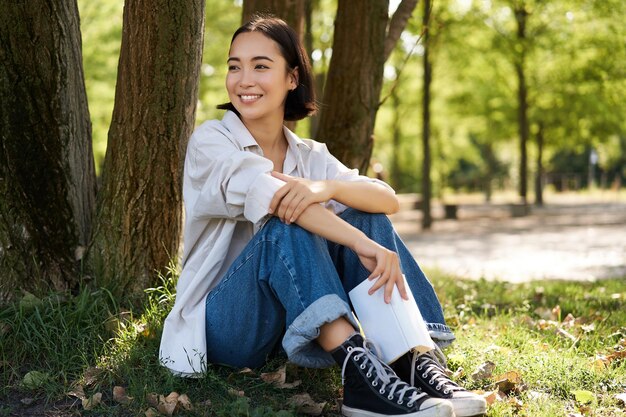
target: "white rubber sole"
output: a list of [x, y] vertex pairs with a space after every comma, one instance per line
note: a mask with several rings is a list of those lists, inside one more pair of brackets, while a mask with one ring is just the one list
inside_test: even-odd
[[357, 409], [346, 406], [342, 406], [342, 415], [346, 417], [455, 417], [451, 403], [441, 403], [421, 411], [409, 414], [396, 414], [392, 415], [388, 414], [381, 414], [364, 410]]

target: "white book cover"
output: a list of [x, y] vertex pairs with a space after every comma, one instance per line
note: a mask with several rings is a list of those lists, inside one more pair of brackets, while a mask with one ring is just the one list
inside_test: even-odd
[[434, 349], [434, 345], [421, 314], [404, 276], [408, 300], [403, 300], [395, 284], [389, 305], [384, 302], [384, 286], [371, 295], [368, 294], [369, 289], [374, 285], [375, 281], [366, 280], [349, 292], [349, 296], [365, 337], [373, 342], [381, 359], [387, 363], [391, 363], [410, 350], [415, 349], [422, 353]]

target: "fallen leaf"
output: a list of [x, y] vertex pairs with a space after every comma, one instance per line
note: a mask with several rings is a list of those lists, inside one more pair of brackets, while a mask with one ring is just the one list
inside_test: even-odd
[[151, 407], [147, 409], [144, 414], [145, 416], [146, 417], [156, 417], [159, 415], [158, 411]]
[[506, 394], [514, 390], [516, 390], [521, 383], [522, 382], [520, 374], [518, 371], [513, 370], [505, 373], [494, 378], [495, 382], [495, 386], [502, 392]]
[[465, 375], [464, 368], [460, 367], [451, 375], [451, 377], [453, 380], [457, 380], [461, 378]]
[[119, 386], [115, 386], [113, 389], [113, 400], [119, 403], [124, 405], [128, 405], [133, 399], [133, 397], [129, 397], [126, 393], [126, 389], [123, 387]]
[[615, 398], [619, 401], [624, 405], [626, 406], [626, 393], [621, 393], [619, 394], [615, 394]]
[[102, 373], [102, 370], [95, 367], [88, 367], [85, 371], [83, 375], [84, 382], [86, 386], [90, 386], [96, 383], [98, 379]]
[[187, 394], [181, 394], [178, 398], [178, 403], [184, 410], [189, 411], [193, 409], [193, 406]]
[[295, 406], [299, 412], [310, 415], [316, 416], [320, 416], [327, 402], [316, 403], [307, 392], [302, 394], [297, 394], [289, 398], [288, 401], [289, 404]]
[[497, 390], [487, 392], [483, 394], [483, 397], [489, 406], [496, 402], [500, 402], [504, 400], [505, 396], [505, 395]]
[[30, 310], [38, 306], [42, 303], [42, 300], [37, 297], [33, 294], [29, 292], [25, 291], [24, 296], [20, 299], [19, 304], [20, 309], [26, 310]]
[[21, 403], [27, 406], [31, 405], [34, 401], [34, 399], [32, 398], [27, 397], [20, 400]]
[[72, 396], [82, 400], [86, 398], [86, 396], [84, 392], [84, 389], [82, 385], [77, 385], [75, 388], [67, 393], [68, 396]]
[[167, 402], [177, 402], [179, 397], [179, 394], [176, 392], [171, 392], [168, 396], [163, 399]]
[[279, 368], [276, 372], [262, 373], [260, 376], [261, 379], [266, 382], [272, 384], [278, 388], [284, 389], [288, 389], [296, 387], [300, 385], [302, 381], [298, 380], [290, 383], [286, 383], [286, 364]]
[[[176, 409], [178, 404], [177, 401], [167, 402], [163, 400], [164, 401], [159, 401], [159, 403], [157, 407], [157, 409], [160, 413], [170, 417], [173, 415]], [[159, 397], [163, 399], [163, 396]]]
[[85, 410], [90, 410], [94, 408], [100, 404], [102, 399], [102, 393], [98, 392], [88, 398], [82, 399], [82, 405]]
[[471, 377], [474, 381], [478, 381], [483, 379], [487, 379], [491, 377], [492, 373], [496, 366], [492, 361], [487, 361], [478, 366], [478, 368], [472, 373]]
[[584, 390], [576, 390], [571, 392], [574, 396], [576, 401], [580, 404], [586, 404], [594, 402], [595, 398], [594, 394], [590, 391]]
[[562, 323], [565, 327], [572, 327], [575, 325], [576, 319], [570, 312], [563, 320]]
[[529, 391], [527, 394], [528, 399], [533, 401], [544, 400], [549, 400], [550, 396], [547, 394], [542, 392], [534, 391]]
[[244, 391], [240, 390], [236, 390], [232, 388], [229, 388], [228, 391], [229, 394], [235, 396], [242, 397], [246, 396], [245, 395]]
[[36, 371], [29, 371], [24, 377], [22, 381], [23, 386], [29, 389], [35, 389], [39, 388], [49, 381], [49, 374], [44, 372]]
[[241, 374], [246, 375], [254, 375], [254, 372], [249, 368], [247, 367], [242, 369], [237, 373]]

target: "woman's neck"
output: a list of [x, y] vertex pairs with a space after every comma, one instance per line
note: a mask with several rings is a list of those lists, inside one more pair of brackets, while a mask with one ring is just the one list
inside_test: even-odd
[[271, 122], [247, 122], [242, 120], [245, 126], [262, 149], [264, 153], [274, 153], [284, 148], [286, 140], [283, 129], [282, 119]]

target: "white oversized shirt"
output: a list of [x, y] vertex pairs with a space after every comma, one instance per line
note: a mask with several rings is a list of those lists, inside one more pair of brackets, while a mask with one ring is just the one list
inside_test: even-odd
[[[195, 130], [189, 141], [184, 168], [183, 194], [185, 209], [184, 245], [181, 274], [177, 283], [175, 304], [165, 321], [160, 349], [160, 362], [177, 375], [194, 376], [206, 370], [205, 300], [207, 295], [218, 283], [238, 255], [269, 217], [268, 210], [273, 195], [285, 183], [270, 174], [274, 167], [272, 161], [264, 157], [260, 147], [236, 114], [228, 110], [222, 120], [206, 121]], [[301, 139], [288, 129], [284, 128], [288, 146], [282, 172], [289, 175], [316, 180], [369, 181], [390, 187], [381, 181], [360, 175], [356, 169], [349, 169], [329, 153], [325, 144], [307, 139]], [[331, 199], [325, 206], [338, 214], [347, 207]]]

